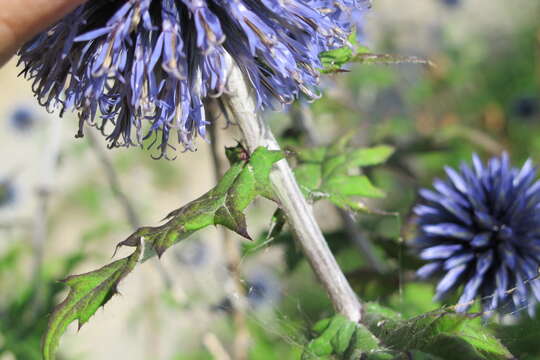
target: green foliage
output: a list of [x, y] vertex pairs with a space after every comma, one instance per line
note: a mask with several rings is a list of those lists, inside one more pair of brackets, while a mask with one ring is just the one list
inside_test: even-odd
[[340, 139], [335, 143], [327, 147], [319, 147], [294, 150], [299, 164], [294, 169], [297, 180], [306, 197], [314, 201], [322, 199], [327, 199], [339, 207], [348, 210], [368, 212], [367, 206], [355, 198], [379, 198], [384, 196], [384, 192], [373, 185], [367, 176], [362, 174], [350, 174], [359, 168], [382, 164], [393, 154], [393, 148], [386, 146], [379, 146], [371, 148], [365, 148], [355, 149], [350, 146], [350, 135]]
[[[248, 313], [250, 339], [249, 360], [300, 359], [305, 344], [305, 358], [340, 359], [359, 351], [358, 359], [426, 360], [467, 359], [509, 359], [540, 360], [538, 341], [540, 322], [537, 317], [506, 315], [500, 321], [495, 317], [483, 321], [478, 315], [467, 316], [439, 309], [443, 304], [432, 300], [434, 284], [417, 280], [413, 273], [423, 263], [409, 250], [406, 239], [412, 238], [408, 215], [417, 198], [417, 188], [432, 183], [433, 177], [443, 175], [443, 165], [456, 166], [474, 151], [485, 157], [507, 148], [517, 162], [531, 156], [537, 164], [540, 151], [540, 113], [524, 116], [515, 111], [516, 102], [526, 96], [538, 100], [539, 88], [538, 24], [517, 20], [497, 32], [497, 41], [469, 29], [463, 21], [449, 22], [468, 34], [464, 39], [442, 23], [435, 45], [421, 44], [422, 52], [430, 54], [437, 66], [358, 66], [354, 64], [428, 63], [421, 59], [386, 55], [407, 49], [413, 53], [416, 43], [403, 44], [399, 21], [378, 30], [377, 54], [349, 40], [354, 45], [321, 54], [323, 73], [337, 74], [322, 98], [308, 106], [321, 138], [326, 139], [349, 128], [360, 129], [370, 144], [390, 144], [396, 151], [382, 166], [352, 165], [330, 181], [323, 177], [323, 167], [334, 165], [326, 157], [331, 147], [305, 148], [300, 140], [308, 138], [302, 129], [293, 146], [299, 168], [296, 172], [305, 194], [313, 200], [327, 199], [351, 209], [350, 201], [364, 211], [362, 191], [372, 197], [388, 194], [383, 200], [377, 200], [377, 207], [399, 211], [404, 223], [397, 226], [394, 218], [361, 215], [361, 231], [390, 270], [381, 273], [369, 266], [345, 229], [331, 226], [325, 237], [360, 299], [378, 304], [366, 304], [364, 327], [334, 318], [319, 323], [311, 333], [313, 340], [307, 345], [305, 324], [327, 316], [331, 305], [286, 227], [283, 211], [276, 211], [269, 231], [252, 242], [244, 242], [244, 254], [256, 253], [266, 261], [268, 245], [281, 248], [285, 264], [277, 261], [285, 296], [261, 317], [257, 311]], [[4, 241], [0, 245], [0, 357], [34, 360], [41, 359], [39, 346], [49, 318], [47, 314], [68, 288], [54, 279], [67, 277], [89, 254], [81, 249], [85, 242], [107, 239], [127, 226], [116, 216], [111, 216], [111, 191], [96, 178], [86, 176], [74, 186], [66, 184], [66, 194], [56, 193], [50, 215], [52, 235], [47, 244], [44, 270], [37, 281], [29, 281], [31, 250], [20, 237], [21, 232], [1, 229]], [[122, 244], [135, 246], [135, 253], [94, 272], [67, 278], [71, 290], [55, 332], [58, 336], [63, 325], [71, 319], [87, 322], [95, 306], [100, 306], [115, 293], [118, 281], [130, 271], [131, 264], [161, 251], [208, 224], [225, 223], [239, 233], [247, 234], [240, 204], [229, 205], [234, 194], [222, 192], [186, 206], [182, 213], [173, 214], [163, 227], [141, 229]], [[122, 151], [114, 153], [115, 168], [121, 177], [142, 174], [141, 179], [151, 188], [157, 188], [162, 196], [188, 184], [182, 176], [183, 164], [191, 155], [183, 156], [181, 162], [154, 161], [148, 156]], [[196, 286], [207, 267], [188, 268], [195, 280], [185, 284], [188, 298], [177, 299], [172, 291], [150, 296], [158, 304], [170, 303], [166, 311], [177, 311], [175, 318], [188, 323], [198, 321], [199, 310], [210, 308], [215, 299], [202, 292], [193, 297], [191, 286]], [[229, 351], [232, 347], [235, 327], [228, 314], [211, 312], [211, 329]], [[90, 230], [70, 246], [78, 249], [76, 253], [49, 258], [54, 251], [65, 251], [65, 233], [85, 222], [76, 214], [91, 219]], [[208, 350], [192, 341], [182, 339], [175, 360], [205, 360], [214, 358]], [[63, 153], [64, 164], [80, 163], [84, 142], [69, 142]], [[133, 199], [139, 210], [153, 211], [161, 199], [136, 195]], [[247, 160], [243, 151], [237, 148], [229, 151], [235, 171], [242, 171]], [[291, 122], [288, 113], [271, 113], [273, 124], [278, 130]], [[152, 311], [146, 302], [130, 314], [131, 318], [146, 319]], [[368, 345], [360, 338], [363, 330], [367, 339], [376, 341], [380, 351], [361, 351]], [[357, 151], [347, 143], [341, 155]], [[234, 172], [226, 187], [230, 190], [237, 177]], [[253, 181], [243, 181], [246, 188], [253, 189]], [[0, 186], [0, 203], [7, 193]], [[454, 7], [452, 17], [459, 18], [459, 9]], [[251, 271], [247, 260], [243, 271]], [[166, 325], [157, 320], [156, 329]], [[126, 341], [126, 337], [119, 336], [118, 343]], [[271, 258], [277, 252], [272, 249], [268, 253]]]
[[[362, 202], [361, 198], [380, 198], [385, 196], [384, 192], [373, 185], [367, 176], [361, 173], [361, 169], [385, 163], [395, 151], [392, 147], [382, 145], [369, 148], [354, 148], [350, 142], [352, 133], [339, 139], [334, 143], [328, 146], [312, 147], [301, 147], [293, 145], [287, 146], [294, 156], [296, 163], [294, 174], [303, 193], [311, 201], [326, 199], [342, 209], [368, 213], [374, 212]], [[243, 244], [244, 254], [253, 254], [264, 248], [269, 243], [286, 246], [285, 261], [289, 271], [293, 271], [304, 257], [297, 247], [292, 234], [283, 231], [286, 221], [285, 215], [281, 209], [277, 209], [272, 218], [269, 231], [261, 236], [255, 242]], [[342, 232], [324, 234], [334, 254], [351, 244], [343, 240], [348, 236]]]
[[450, 310], [438, 310], [408, 319], [403, 319], [399, 313], [376, 304], [366, 304], [363, 324], [356, 324], [349, 321], [341, 315], [337, 315], [332, 318], [322, 320], [313, 326], [314, 339], [308, 342], [301, 360], [316, 359], [338, 359], [342, 360], [353, 359], [389, 359], [470, 360], [503, 360], [514, 359], [511, 353], [480, 322], [477, 315], [458, 314]]
[[[251, 338], [252, 344], [249, 351], [248, 360], [264, 360], [287, 359], [300, 359], [302, 348], [301, 344], [295, 344], [291, 342], [284, 341], [278, 334], [268, 331], [268, 329], [253, 321], [248, 321], [249, 333]], [[279, 327], [279, 331], [291, 330]], [[290, 335], [294, 337], [298, 335], [293, 333]], [[292, 326], [292, 324], [288, 324], [288, 326]]]
[[28, 249], [21, 246], [11, 246], [4, 255], [0, 256], [0, 283], [4, 286], [9, 286], [9, 291], [3, 294], [0, 304], [0, 357], [11, 355], [18, 359], [31, 360], [37, 360], [42, 359], [39, 349], [42, 336], [47, 326], [47, 313], [54, 305], [58, 297], [63, 291], [63, 287], [55, 280], [59, 277], [66, 276], [79, 264], [85, 259], [84, 249], [80, 249], [74, 252], [44, 264], [42, 274], [34, 281], [28, 281], [17, 273], [18, 265], [27, 263]]
[[[524, 316], [512, 324], [503, 325], [498, 323], [495, 327], [495, 331], [497, 338], [501, 339], [518, 360], [535, 360], [540, 359], [540, 347], [538, 341], [538, 334], [540, 334], [540, 321], [536, 318], [531, 318]], [[537, 306], [537, 311], [540, 310]]]
[[418, 351], [445, 360], [496, 360], [513, 359], [512, 355], [504, 345], [491, 334], [490, 330], [481, 323], [480, 314], [465, 314], [457, 313], [449, 309], [444, 309], [431, 312], [408, 319], [401, 319], [399, 315], [378, 305], [370, 305], [367, 310], [365, 320], [369, 328], [387, 347], [399, 352]]
[[371, 53], [369, 49], [355, 43], [353, 47], [347, 46], [336, 49], [323, 52], [319, 55], [323, 68], [321, 71], [326, 74], [344, 72], [343, 66], [351, 63], [366, 64], [378, 64], [391, 65], [407, 63], [412, 64], [419, 64], [433, 66], [431, 61], [411, 56], [402, 56], [387, 54], [377, 54]]
[[66, 299], [56, 307], [52, 314], [42, 346], [43, 356], [45, 360], [54, 359], [54, 355], [59, 342], [60, 337], [65, 331], [70, 323], [77, 320], [79, 329], [91, 318], [98, 308], [104, 305], [109, 301], [111, 297], [117, 293], [117, 287], [122, 278], [131, 272], [137, 263], [141, 254], [141, 249], [139, 247], [133, 254], [126, 258], [116, 261], [97, 270], [85, 274], [70, 276], [62, 281], [71, 289]]
[[331, 318], [324, 319], [315, 324], [312, 330], [316, 337], [307, 344], [301, 360], [330, 359], [373, 359], [383, 359], [383, 355], [388, 353], [380, 344], [380, 342], [364, 325], [351, 322], [341, 315], [337, 315]]
[[229, 158], [234, 161], [228, 171], [214, 188], [194, 201], [172, 212], [164, 218], [168, 221], [161, 226], [140, 228], [117, 246], [128, 246], [137, 248], [130, 256], [116, 261], [97, 270], [85, 274], [68, 277], [64, 282], [71, 288], [66, 299], [56, 307], [50, 319], [47, 332], [44, 337], [42, 349], [45, 360], [54, 359], [59, 340], [69, 324], [75, 320], [79, 320], [79, 328], [90, 319], [100, 306], [104, 306], [117, 291], [118, 283], [133, 270], [139, 261], [156, 253], [160, 256], [171, 246], [186, 238], [193, 233], [210, 225], [222, 225], [249, 239], [243, 212], [258, 195], [271, 199], [273, 198], [268, 178], [273, 164], [282, 158], [282, 153], [258, 147], [249, 158], [240, 147], [228, 151]]
[[319, 55], [321, 61], [323, 65], [323, 69], [322, 72], [325, 73], [339, 72], [342, 68], [345, 65], [351, 61], [353, 57], [353, 50], [349, 47], [344, 47], [332, 50], [324, 52]]

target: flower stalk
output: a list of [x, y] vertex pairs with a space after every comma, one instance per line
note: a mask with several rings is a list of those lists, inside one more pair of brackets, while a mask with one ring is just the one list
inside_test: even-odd
[[[292, 230], [301, 247], [303, 252], [319, 280], [325, 289], [336, 311], [354, 322], [360, 322], [362, 314], [362, 306], [336, 261], [327, 244], [313, 214], [313, 209], [303, 196], [290, 167], [286, 160], [282, 160], [275, 164], [274, 169], [270, 175], [270, 180], [281, 207], [285, 212]], [[245, 144], [250, 152], [261, 146], [274, 150], [280, 150], [279, 145], [270, 129], [259, 114], [256, 99], [244, 75], [236, 65], [232, 65], [228, 76], [227, 93], [221, 97], [226, 110], [242, 131]]]

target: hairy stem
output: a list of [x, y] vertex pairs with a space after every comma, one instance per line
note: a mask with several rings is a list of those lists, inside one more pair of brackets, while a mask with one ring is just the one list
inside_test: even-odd
[[[329, 248], [316, 221], [311, 207], [303, 196], [290, 167], [285, 159], [275, 164], [274, 169], [270, 175], [272, 185], [282, 208], [286, 214], [290, 225], [305, 255], [318, 278], [324, 287], [336, 311], [342, 314], [352, 321], [357, 322], [361, 320], [362, 306], [341, 270]], [[261, 146], [276, 150], [279, 149], [279, 145], [268, 126], [258, 114], [256, 100], [253, 93], [240, 69], [233, 64], [230, 72], [228, 82], [228, 93], [221, 98], [227, 110], [240, 128], [243, 134], [245, 142], [250, 152]]]

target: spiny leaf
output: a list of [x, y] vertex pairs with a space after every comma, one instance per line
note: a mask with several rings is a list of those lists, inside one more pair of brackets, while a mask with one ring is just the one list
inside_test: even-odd
[[356, 198], [379, 198], [384, 196], [384, 192], [374, 186], [366, 175], [351, 175], [351, 171], [357, 171], [361, 167], [383, 164], [393, 153], [393, 148], [386, 146], [380, 146], [368, 148], [353, 149], [350, 145], [351, 134], [341, 138], [331, 146], [302, 149], [293, 149], [299, 163], [293, 171], [302, 190], [307, 197], [313, 200], [317, 200], [325, 198], [332, 202], [337, 206], [348, 210], [367, 212], [370, 210]]
[[386, 346], [403, 352], [416, 350], [441, 359], [472, 360], [504, 360], [513, 359], [512, 354], [491, 334], [487, 328], [479, 324], [478, 315], [463, 314], [444, 309], [427, 313], [413, 318], [404, 320], [399, 318], [379, 307], [370, 307], [365, 318], [369, 328]]
[[70, 323], [77, 320], [79, 329], [86, 323], [99, 307], [104, 305], [111, 297], [117, 293], [117, 287], [119, 282], [128, 274], [133, 270], [139, 259], [141, 252], [141, 248], [137, 248], [135, 252], [130, 256], [114, 262], [94, 271], [79, 275], [73, 275], [62, 281], [71, 289], [66, 299], [55, 308], [50, 318], [47, 331], [43, 339], [42, 346], [42, 351], [44, 360], [54, 359], [54, 355], [61, 336], [65, 331]]
[[67, 298], [54, 309], [42, 345], [44, 360], [53, 360], [61, 336], [71, 322], [79, 320], [79, 328], [93, 316], [99, 307], [105, 305], [116, 292], [118, 283], [131, 272], [138, 262], [156, 254], [160, 256], [171, 246], [186, 238], [193, 233], [210, 225], [222, 225], [249, 239], [243, 212], [258, 195], [273, 199], [273, 195], [268, 177], [274, 163], [283, 158], [282, 153], [278, 151], [271, 151], [261, 147], [255, 150], [250, 157], [243, 157], [241, 149], [235, 148], [228, 151], [229, 158], [233, 160], [231, 167], [215, 187], [204, 195], [182, 207], [169, 213], [165, 218], [166, 222], [162, 226], [140, 228], [117, 246], [128, 246], [136, 248], [132, 255], [86, 274], [70, 276], [64, 282], [71, 288]]
[[[167, 222], [161, 226], [141, 228], [118, 246], [138, 246], [139, 239], [143, 238], [148, 248], [152, 249], [160, 256], [171, 246], [188, 237], [194, 232], [211, 225], [222, 225], [246, 238], [251, 239], [247, 231], [246, 222], [243, 212], [257, 196], [261, 196], [272, 199], [273, 196], [268, 178], [273, 164], [282, 158], [282, 152], [270, 151], [264, 148], [258, 148], [253, 153], [248, 161], [238, 160], [239, 162], [233, 164], [214, 189], [188, 204], [170, 213], [166, 218]], [[235, 152], [229, 151], [230, 154]]]

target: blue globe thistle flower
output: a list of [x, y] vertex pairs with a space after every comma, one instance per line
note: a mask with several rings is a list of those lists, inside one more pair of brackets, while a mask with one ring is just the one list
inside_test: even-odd
[[177, 0], [93, 0], [79, 7], [64, 19], [36, 37], [21, 49], [19, 62], [24, 67], [21, 74], [32, 81], [33, 90], [42, 105], [51, 110], [56, 107], [76, 110], [79, 115], [79, 137], [83, 136], [84, 123], [95, 126], [106, 135], [110, 147], [141, 145], [146, 139], [153, 144], [158, 143], [161, 156], [166, 155], [171, 135], [176, 135], [179, 143], [188, 149], [193, 149], [193, 139], [199, 135], [204, 137], [207, 124], [203, 103], [205, 97], [218, 97], [227, 90], [227, 55], [231, 56], [253, 86], [261, 108], [292, 102], [300, 93], [315, 99], [320, 67], [319, 53], [345, 44], [350, 28], [350, 13], [356, 4], [365, 0]]
[[463, 163], [458, 171], [446, 166], [447, 180], [436, 179], [433, 184], [434, 190], [423, 189], [419, 192], [425, 203], [415, 207], [414, 211], [418, 218], [419, 237], [413, 242], [419, 249], [420, 258], [430, 262], [416, 271], [420, 278], [426, 278], [436, 274], [444, 274], [436, 289], [436, 298], [441, 299], [461, 287], [461, 296], [458, 301], [457, 311], [466, 311], [477, 297], [481, 297], [481, 303], [484, 310], [516, 311], [528, 306], [531, 316], [540, 297], [540, 281], [532, 280], [537, 277], [540, 263], [540, 181], [536, 181], [536, 169], [529, 159], [521, 169], [511, 167], [507, 153], [489, 160], [486, 165], [474, 154], [472, 168]]

